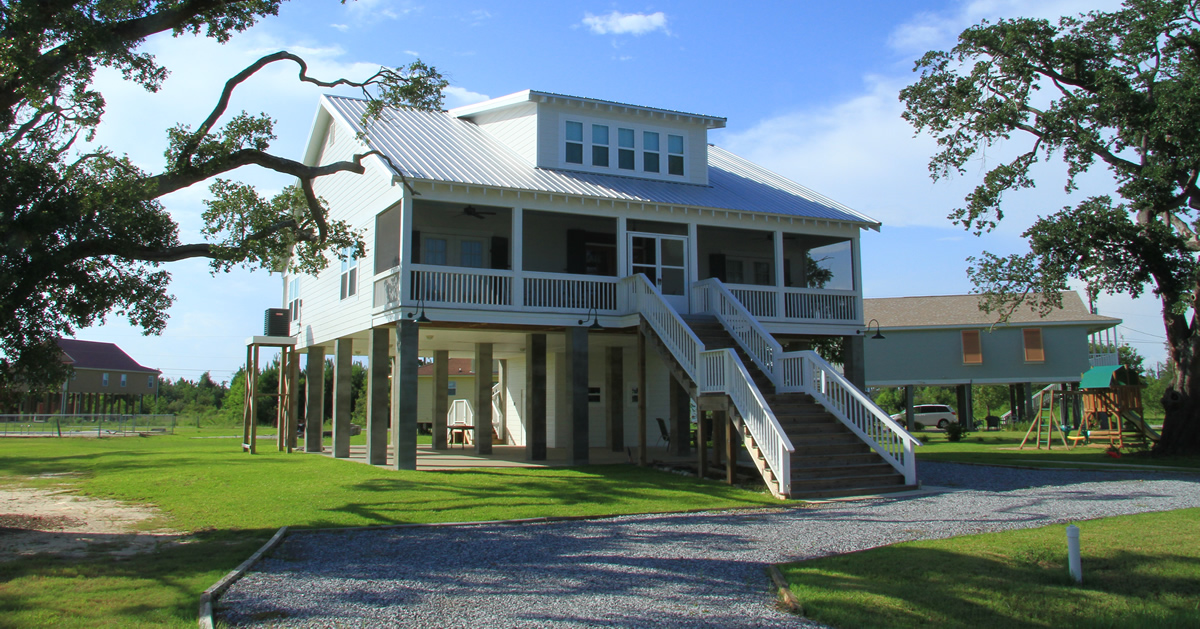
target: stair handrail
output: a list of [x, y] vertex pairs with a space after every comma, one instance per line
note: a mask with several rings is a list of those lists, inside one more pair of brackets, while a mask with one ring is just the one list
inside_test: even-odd
[[726, 348], [719, 350], [707, 350], [691, 328], [665, 300], [656, 286], [642, 273], [621, 278], [622, 289], [632, 298], [626, 303], [644, 319], [702, 393], [723, 393], [731, 398], [756, 444], [769, 444], [770, 448], [759, 446], [768, 466], [776, 475], [777, 487], [772, 489], [784, 497], [790, 493], [790, 454], [794, 448], [765, 399], [736, 353]]
[[914, 447], [923, 445], [866, 395], [814, 351], [807, 350], [798, 352], [789, 352], [785, 357], [796, 364], [784, 367], [785, 371], [797, 372], [803, 381], [803, 390], [819, 402], [835, 417], [856, 434], [899, 472], [904, 475], [906, 485], [916, 485], [916, 463]]
[[761, 391], [755, 384], [748, 370], [736, 352], [728, 347], [716, 350], [705, 350], [700, 353], [703, 381], [699, 383], [700, 393], [722, 393], [728, 396], [739, 414], [767, 465], [776, 474], [777, 495], [788, 496], [791, 492], [791, 454], [796, 450]]
[[718, 278], [710, 278], [693, 283], [693, 310], [716, 316], [723, 326], [747, 353], [763, 373], [767, 375], [778, 389], [782, 384], [777, 358], [783, 354], [781, 345], [728, 289]]

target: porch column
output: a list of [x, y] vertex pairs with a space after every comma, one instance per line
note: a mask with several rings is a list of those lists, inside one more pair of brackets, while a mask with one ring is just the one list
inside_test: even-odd
[[402, 188], [400, 228], [400, 258], [402, 267], [399, 276], [399, 299], [401, 303], [415, 304], [417, 300], [412, 292], [411, 272], [402, 266], [407, 263], [417, 263], [421, 261], [412, 259], [414, 251], [412, 241], [414, 224], [412, 195], [407, 189]]
[[915, 431], [915, 411], [914, 407], [915, 385], [905, 385], [905, 409], [906, 427], [909, 432]]
[[723, 461], [722, 455], [725, 448], [725, 431], [724, 426], [727, 420], [725, 410], [712, 410], [711, 426], [713, 446], [712, 459], [713, 465], [721, 465]]
[[322, 452], [322, 434], [324, 419], [324, 374], [325, 358], [324, 346], [313, 346], [308, 347], [306, 366], [306, 404], [305, 427], [305, 452]]
[[523, 258], [523, 208], [515, 206], [512, 210], [511, 239], [512, 245], [511, 249], [512, 268], [514, 275], [512, 286], [512, 305], [520, 310], [524, 305]]
[[526, 334], [526, 402], [525, 406], [526, 428], [526, 461], [544, 461], [547, 457], [547, 363], [546, 359], [547, 349], [546, 333]]
[[332, 445], [334, 458], [348, 458], [350, 451], [350, 426], [352, 387], [351, 375], [352, 357], [352, 338], [340, 338], [335, 341], [334, 371], [333, 384], [333, 418]]
[[709, 411], [702, 411], [697, 407], [696, 445], [697, 455], [697, 476], [702, 479], [706, 477], [708, 465], [707, 437], [706, 430], [710, 420], [708, 419]]
[[845, 377], [860, 390], [865, 390], [865, 338], [861, 335], [843, 336], [843, 369]]
[[569, 465], [586, 465], [589, 461], [588, 382], [588, 333], [587, 328], [576, 326], [566, 328], [565, 359], [565, 378], [569, 419], [566, 423], [568, 456], [567, 461]]
[[673, 376], [670, 380], [670, 448], [672, 455], [687, 456], [690, 452], [689, 436], [690, 428], [690, 398], [687, 392]]
[[292, 348], [284, 348], [283, 357], [281, 361], [281, 380], [285, 371], [287, 375], [287, 382], [289, 389], [287, 399], [286, 445], [288, 453], [296, 448], [300, 404], [299, 389], [299, 352]]
[[968, 385], [959, 384], [955, 386], [956, 392], [957, 413], [960, 427], [969, 428], [970, 424], [970, 410], [968, 404]]
[[401, 319], [395, 327], [396, 357], [396, 367], [393, 373], [392, 394], [392, 435], [391, 440], [394, 453], [393, 469], [415, 470], [417, 461], [418, 402], [418, 392], [417, 381], [419, 365], [418, 353], [419, 325], [414, 319]]
[[493, 345], [489, 343], [475, 343], [475, 379], [474, 446], [476, 454], [492, 454], [493, 413], [492, 404], [492, 379]]
[[617, 273], [618, 277], [624, 277], [630, 268], [629, 261], [629, 253], [627, 242], [627, 218], [622, 216], [617, 216], [616, 241], [617, 267]]
[[725, 437], [726, 459], [726, 482], [732, 486], [736, 480], [737, 448], [738, 438], [737, 429], [734, 423], [732, 415], [728, 410], [722, 413], [725, 417]]
[[1029, 421], [1033, 421], [1036, 416], [1038, 409], [1035, 408], [1033, 400], [1034, 395], [1032, 382], [1022, 383], [1023, 401], [1023, 405], [1025, 409], [1026, 419]]
[[625, 446], [624, 423], [624, 412], [623, 347], [609, 347], [605, 349], [606, 358], [605, 387], [606, 393], [605, 400], [609, 447], [612, 452], [622, 452]]
[[367, 382], [367, 438], [366, 455], [368, 463], [374, 465], [387, 465], [387, 448], [388, 410], [390, 389], [388, 384], [390, 367], [389, 342], [390, 329], [386, 328], [372, 328], [369, 332], [368, 343], [369, 358]]
[[646, 343], [645, 334], [638, 332], [637, 337], [638, 384], [638, 424], [638, 465], [643, 466], [648, 465], [647, 446], [647, 376]]
[[774, 251], [775, 287], [775, 316], [780, 317], [786, 317], [786, 308], [784, 292], [786, 275], [784, 265], [784, 233], [780, 230], [773, 231]]
[[688, 297], [688, 301], [687, 308], [689, 313], [693, 311], [692, 302], [692, 292], [690, 287], [691, 283], [698, 281], [699, 268], [698, 243], [698, 225], [694, 222], [689, 222], [687, 225], [688, 234], [687, 232], [688, 241], [686, 249], [686, 257], [687, 270], [686, 268], [685, 290]]
[[449, 350], [434, 350], [434, 374], [432, 414], [432, 450], [444, 450], [448, 448], [447, 417], [449, 407], [448, 392], [448, 374]]

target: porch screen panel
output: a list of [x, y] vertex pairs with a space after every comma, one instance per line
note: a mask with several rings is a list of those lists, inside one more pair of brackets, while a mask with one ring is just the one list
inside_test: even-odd
[[980, 332], [977, 330], [964, 330], [962, 333], [962, 342], [963, 364], [982, 364], [983, 361], [982, 356]]
[[1045, 359], [1043, 341], [1040, 328], [1023, 329], [1025, 362], [1044, 362]]

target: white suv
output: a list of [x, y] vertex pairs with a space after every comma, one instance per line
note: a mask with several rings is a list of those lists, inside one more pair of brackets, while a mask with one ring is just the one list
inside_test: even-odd
[[[956, 412], [946, 405], [942, 404], [922, 404], [914, 406], [914, 421], [918, 422], [925, 426], [931, 426], [935, 425], [940, 429], [944, 429], [951, 423], [959, 423]], [[903, 425], [905, 421], [905, 412], [900, 412], [890, 417]]]

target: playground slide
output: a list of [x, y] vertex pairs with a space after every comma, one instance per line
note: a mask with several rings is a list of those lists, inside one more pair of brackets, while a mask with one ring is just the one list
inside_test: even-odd
[[1149, 426], [1137, 412], [1127, 410], [1120, 414], [1122, 420], [1127, 421], [1133, 424], [1149, 439], [1156, 442], [1160, 439], [1159, 433]]

